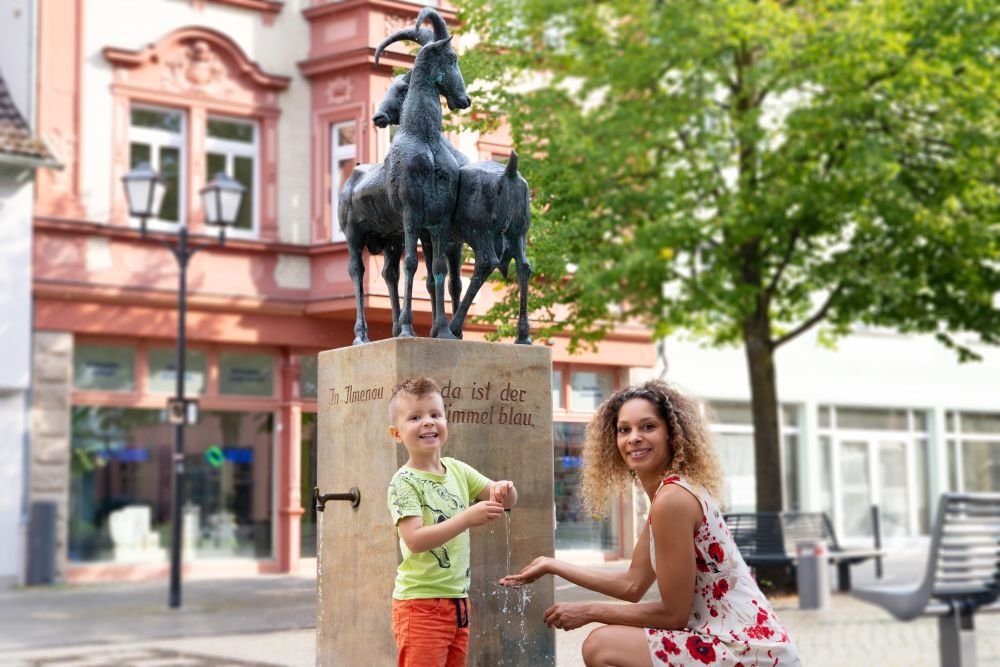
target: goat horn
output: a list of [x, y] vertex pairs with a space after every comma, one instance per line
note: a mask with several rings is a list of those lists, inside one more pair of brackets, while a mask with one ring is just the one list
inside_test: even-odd
[[428, 35], [426, 30], [420, 31], [414, 28], [408, 28], [396, 32], [388, 36], [377, 46], [374, 57], [376, 66], [378, 66], [380, 57], [385, 48], [396, 42], [407, 40], [416, 42], [425, 46]]
[[428, 7], [424, 7], [419, 13], [416, 20], [416, 27], [420, 27], [425, 21], [430, 20], [434, 29], [434, 37], [435, 41], [439, 41], [449, 36], [448, 28], [444, 20], [441, 16], [434, 8]]

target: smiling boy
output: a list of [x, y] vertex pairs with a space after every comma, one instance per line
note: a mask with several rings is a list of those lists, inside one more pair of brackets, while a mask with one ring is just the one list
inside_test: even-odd
[[470, 554], [468, 529], [495, 520], [517, 503], [517, 493], [512, 482], [505, 480], [493, 482], [467, 464], [440, 454], [449, 437], [443, 399], [437, 384], [429, 377], [406, 379], [394, 389], [389, 401], [390, 435], [407, 449], [408, 460], [393, 476], [388, 489], [388, 506], [399, 535], [399, 544], [403, 559], [398, 568], [393, 595], [393, 630], [398, 646], [398, 667], [464, 667], [467, 658], [469, 635], [469, 614]]

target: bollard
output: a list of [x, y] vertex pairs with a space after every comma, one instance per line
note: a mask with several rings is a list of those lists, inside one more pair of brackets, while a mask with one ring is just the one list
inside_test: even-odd
[[797, 556], [797, 585], [800, 609], [820, 610], [828, 608], [829, 604], [830, 590], [828, 555], [826, 542], [822, 540], [804, 540], [797, 542], [796, 546]]

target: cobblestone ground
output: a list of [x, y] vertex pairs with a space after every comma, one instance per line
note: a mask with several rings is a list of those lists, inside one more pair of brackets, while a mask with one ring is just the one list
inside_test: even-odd
[[[22, 591], [0, 594], [0, 666], [11, 667], [312, 667], [315, 663], [315, 635], [312, 627], [314, 584], [310, 579], [274, 578], [191, 583], [183, 615], [163, 610], [163, 584], [139, 584], [44, 591]], [[813, 667], [938, 667], [937, 618], [924, 618], [908, 623], [898, 622], [876, 607], [836, 593], [828, 610], [799, 611], [796, 597], [771, 599], [774, 607], [798, 647], [805, 665]], [[1000, 667], [1000, 613], [976, 615], [978, 665]], [[583, 667], [579, 648], [594, 625], [557, 634], [557, 667]], [[565, 582], [557, 582], [556, 597], [562, 601], [596, 600], [595, 595]], [[469, 667], [494, 667], [471, 662]]]

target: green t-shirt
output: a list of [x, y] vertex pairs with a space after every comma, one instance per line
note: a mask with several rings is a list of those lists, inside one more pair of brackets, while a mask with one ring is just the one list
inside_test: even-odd
[[[450, 457], [444, 457], [441, 462], [447, 470], [444, 476], [403, 466], [394, 475], [388, 488], [388, 507], [396, 526], [402, 518], [421, 515], [424, 525], [432, 525], [453, 517], [470, 506], [490, 482], [487, 478], [470, 466]], [[441, 546], [426, 552], [411, 553], [401, 536], [398, 542], [403, 559], [398, 568], [393, 595], [394, 599], [459, 598], [468, 596], [470, 581], [470, 552], [468, 531], [464, 531]]]

